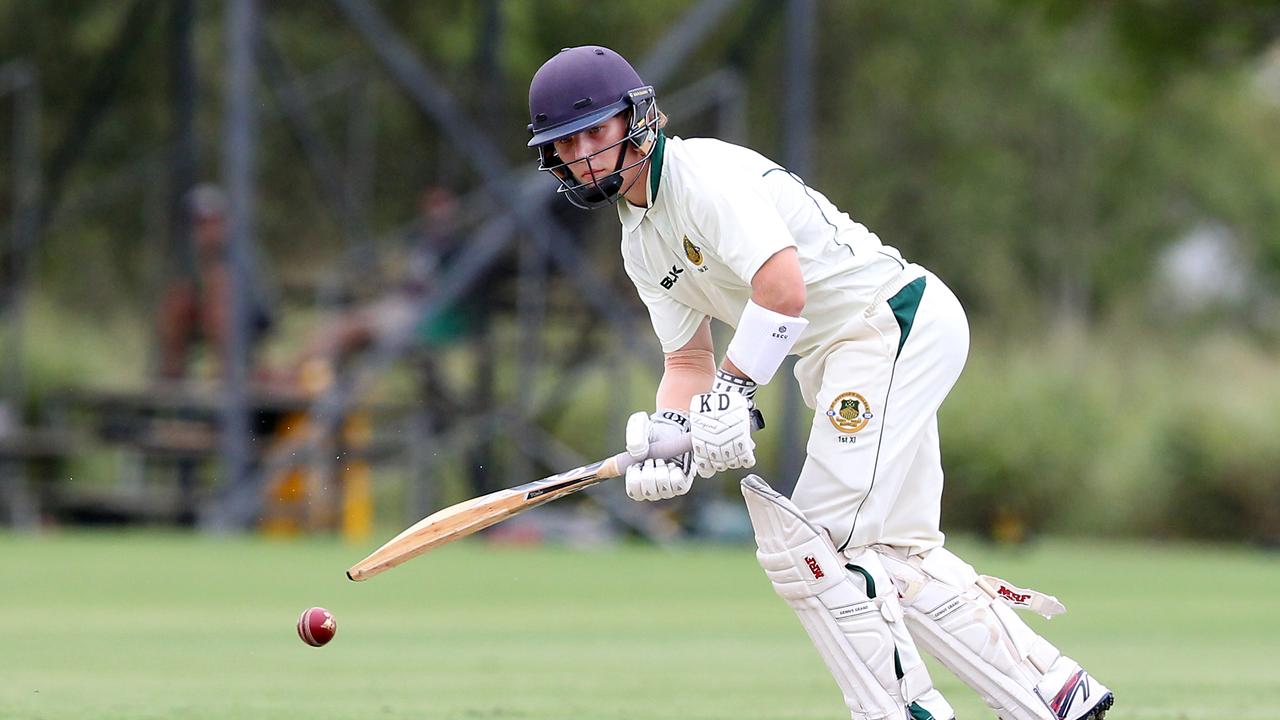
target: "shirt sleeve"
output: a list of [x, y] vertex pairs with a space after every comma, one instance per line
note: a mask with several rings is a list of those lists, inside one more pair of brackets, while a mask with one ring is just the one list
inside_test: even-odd
[[722, 173], [690, 195], [687, 210], [690, 222], [702, 236], [703, 242], [744, 282], [749, 284], [758, 270], [768, 259], [781, 250], [796, 246], [796, 242], [776, 208], [773, 197], [768, 193], [760, 177], [734, 178]]
[[648, 310], [653, 328], [661, 344], [663, 353], [669, 353], [679, 349], [690, 341], [704, 318], [703, 314], [675, 300], [655, 283], [643, 278], [643, 270], [633, 267], [631, 263], [625, 263], [625, 268], [641, 299]]

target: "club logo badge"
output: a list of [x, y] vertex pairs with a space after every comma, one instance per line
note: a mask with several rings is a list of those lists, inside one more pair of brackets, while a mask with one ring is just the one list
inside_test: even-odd
[[687, 258], [696, 266], [701, 266], [704, 260], [704, 257], [700, 249], [691, 242], [687, 236], [683, 237], [683, 245]]
[[863, 429], [874, 416], [870, 406], [865, 397], [855, 392], [846, 392], [837, 396], [831, 404], [826, 414], [835, 428], [842, 433], [853, 434]]

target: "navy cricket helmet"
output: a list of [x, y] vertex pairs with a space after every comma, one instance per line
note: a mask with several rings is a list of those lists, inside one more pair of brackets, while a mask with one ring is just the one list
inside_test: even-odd
[[[587, 210], [613, 204], [624, 190], [622, 172], [647, 162], [654, 149], [660, 118], [652, 87], [644, 84], [637, 72], [620, 54], [602, 46], [582, 46], [562, 50], [542, 65], [531, 81], [529, 96], [531, 122], [528, 127], [532, 137], [527, 146], [538, 149], [541, 170], [551, 172], [560, 182], [559, 190], [574, 204]], [[585, 158], [589, 160], [611, 152], [628, 141], [641, 151], [641, 159], [624, 167], [626, 152], [620, 150], [614, 167], [608, 176], [583, 182], [577, 180], [555, 151], [555, 142], [601, 124], [623, 112], [628, 113], [628, 131], [621, 140]]]

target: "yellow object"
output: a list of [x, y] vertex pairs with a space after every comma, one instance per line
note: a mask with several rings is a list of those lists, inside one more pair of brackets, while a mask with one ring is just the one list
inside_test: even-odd
[[[340, 447], [332, 460], [316, 465], [301, 463], [291, 466], [269, 478], [265, 492], [265, 505], [259, 526], [264, 534], [275, 536], [293, 536], [307, 531], [340, 530], [344, 538], [357, 541], [366, 539], [371, 535], [373, 522], [372, 468], [369, 462], [361, 457], [361, 451], [371, 443], [374, 424], [369, 413], [356, 411], [346, 418], [340, 432]], [[308, 431], [307, 414], [298, 411], [285, 419], [276, 435], [275, 442], [290, 442]], [[337, 481], [340, 494], [331, 491], [334, 486], [331, 481]]]
[[352, 461], [342, 473], [343, 498], [342, 505], [342, 534], [346, 540], [362, 540], [370, 537], [373, 522], [372, 485], [372, 473], [367, 461]]
[[[363, 540], [371, 535], [373, 520], [372, 483], [372, 470], [368, 460], [354, 459], [345, 464], [340, 474], [342, 482], [342, 505], [341, 524], [343, 537], [349, 540]], [[373, 430], [372, 418], [368, 412], [355, 412], [344, 421], [342, 436], [348, 452], [366, 449], [372, 440]]]

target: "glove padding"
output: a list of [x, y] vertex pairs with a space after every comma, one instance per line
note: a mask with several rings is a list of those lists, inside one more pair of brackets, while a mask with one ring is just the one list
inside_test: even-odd
[[[686, 453], [671, 459], [650, 459], [634, 464], [627, 468], [625, 485], [627, 494], [631, 499], [639, 501], [667, 499], [689, 492], [693, 479], [691, 453]], [[651, 416], [639, 411], [629, 417], [626, 432], [626, 449], [630, 455], [638, 460], [646, 458], [651, 443], [678, 437], [688, 432], [689, 420], [684, 413], [674, 410], [661, 410]]]
[[708, 478], [721, 471], [737, 468], [749, 468], [755, 465], [754, 450], [755, 444], [751, 436], [752, 419], [749, 401], [743, 394], [736, 392], [712, 392], [693, 396], [691, 407], [691, 427], [694, 465], [699, 476]]

